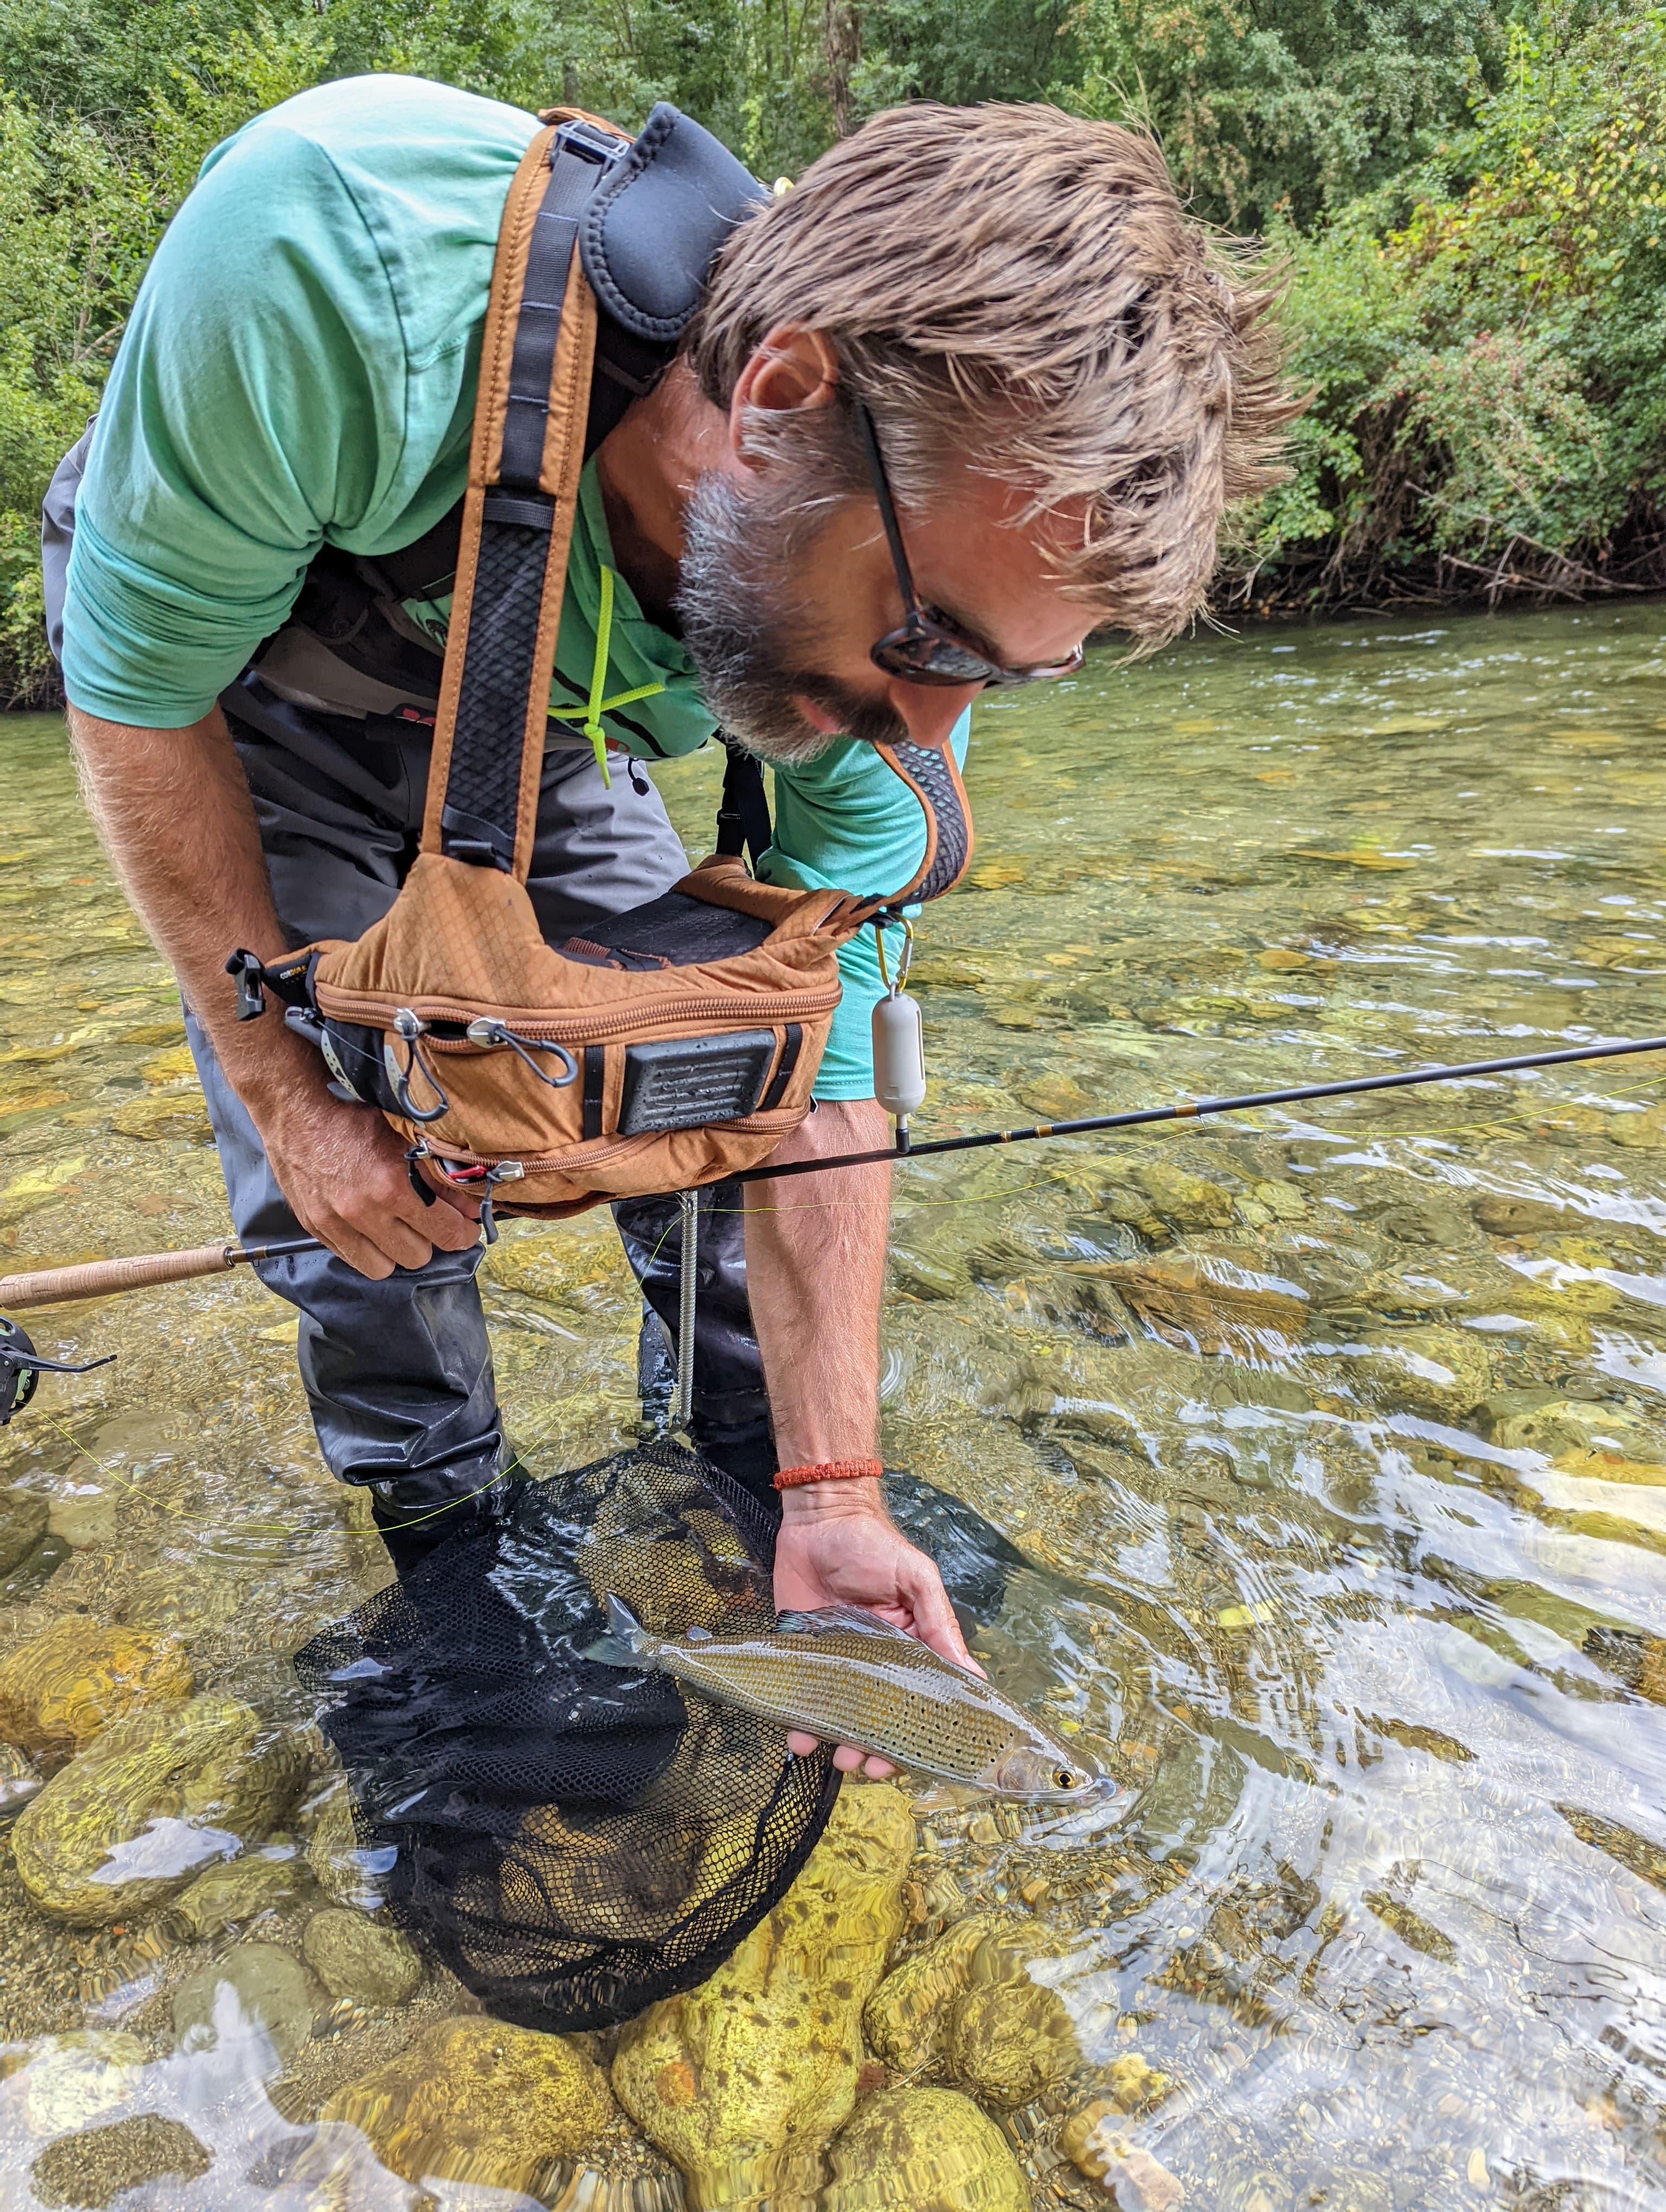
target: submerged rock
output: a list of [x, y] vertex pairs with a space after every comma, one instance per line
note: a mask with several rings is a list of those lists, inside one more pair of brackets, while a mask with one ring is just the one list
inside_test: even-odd
[[1504, 1239], [1539, 1233], [1555, 1232], [1577, 1223], [1580, 1218], [1569, 1208], [1536, 1200], [1485, 1192], [1472, 1200], [1470, 1211], [1478, 1226], [1488, 1235]]
[[283, 2064], [290, 2063], [311, 2035], [320, 1996], [302, 1964], [280, 1946], [253, 1940], [235, 1944], [219, 1959], [204, 1963], [182, 1982], [173, 1995], [173, 2019], [179, 2047], [192, 2051], [211, 2046], [221, 2033], [241, 2026], [258, 2027], [266, 2033]]
[[170, 1899], [213, 1860], [228, 1857], [268, 1832], [290, 1802], [301, 1778], [303, 1754], [297, 1745], [238, 1700], [204, 1694], [183, 1705], [140, 1711], [108, 1725], [95, 1742], [54, 1777], [23, 1813], [13, 1833], [16, 1871], [36, 1905], [55, 1917], [81, 1924], [107, 1924]]
[[192, 2182], [209, 2171], [213, 2156], [184, 2124], [151, 2112], [58, 2137], [36, 2160], [30, 2179], [35, 2196], [44, 2206], [106, 2208], [124, 2192], [168, 2177]]
[[422, 1982], [423, 1959], [409, 1939], [394, 1928], [380, 1925], [359, 1911], [337, 1908], [319, 1912], [307, 1923], [302, 1944], [307, 1960], [331, 1997], [368, 2006], [398, 2006], [408, 2002]]
[[1344, 1347], [1348, 1379], [1373, 1400], [1426, 1413], [1444, 1421], [1459, 1420], [1486, 1397], [1493, 1384], [1486, 1344], [1474, 1333], [1442, 1323], [1401, 1328], [1391, 1337]]
[[170, 1907], [170, 1917], [191, 1938], [211, 1938], [229, 1929], [245, 1928], [264, 1915], [285, 1911], [301, 1892], [308, 1878], [306, 1868], [297, 1857], [277, 1858], [254, 1855], [209, 1869], [182, 1890]]
[[0, 1575], [9, 1573], [32, 1551], [47, 1530], [49, 1507], [46, 1500], [21, 1488], [0, 1489]]
[[998, 2128], [968, 2099], [947, 2089], [899, 2087], [883, 2091], [863, 2104], [830, 2149], [833, 2177], [819, 2198], [819, 2212], [1030, 2212], [1029, 2186]]
[[1110, 2098], [1122, 2112], [1133, 2112], [1154, 2106], [1168, 2094], [1172, 2086], [1170, 2076], [1152, 2067], [1138, 2051], [1126, 2053], [1112, 2061], [1105, 2071]]
[[1237, 1210], [1233, 1194], [1223, 1187], [1165, 1160], [1143, 1162], [1133, 1169], [1130, 1178], [1161, 1218], [1180, 1231], [1227, 1227], [1234, 1221]]
[[1122, 2212], [1165, 2212], [1182, 2203], [1185, 2192], [1178, 2179], [1155, 2158], [1117, 2130], [1122, 2110], [1113, 2099], [1099, 2099], [1081, 2108], [1067, 2119], [1060, 2133], [1060, 2148], [1085, 2177], [1104, 2185]]
[[308, 1869], [319, 1886], [337, 1905], [372, 1911], [382, 1902], [382, 1890], [377, 1874], [377, 1853], [361, 1847], [354, 1824], [350, 1789], [344, 1776], [338, 1776], [319, 1808], [307, 1851]]
[[46, 1778], [40, 1773], [27, 1755], [19, 1749], [0, 1741], [0, 1828], [10, 1824], [42, 1790]]
[[613, 2087], [626, 2111], [649, 2139], [684, 2172], [693, 2211], [766, 2198], [776, 2212], [810, 2212], [822, 2179], [821, 2148], [852, 2112], [862, 2059], [860, 2019], [904, 1920], [900, 1893], [915, 1838], [909, 1801], [894, 1786], [845, 1786], [826, 1831], [787, 1897], [701, 1989], [658, 2004], [626, 2030], [613, 2065]]
[[21, 2100], [12, 2106], [29, 2135], [45, 2138], [87, 2126], [125, 2101], [139, 2085], [148, 2060], [147, 2046], [135, 2036], [121, 2031], [93, 2029], [47, 2037], [34, 2044], [0, 2052], [0, 2081], [23, 2073]]
[[352, 2124], [365, 2133], [386, 2167], [416, 2183], [426, 2177], [482, 2183], [502, 2190], [534, 2191], [553, 2160], [582, 2153], [607, 2124], [615, 2110], [605, 2079], [595, 2064], [562, 2037], [518, 2028], [477, 2014], [443, 2019], [426, 2028], [393, 2060], [331, 2098], [320, 2118]]
[[73, 1550], [110, 1547], [118, 1540], [118, 1502], [113, 1493], [93, 1486], [79, 1486], [67, 1495], [56, 1498], [49, 1508], [48, 1529]]
[[1269, 1334], [1281, 1339], [1298, 1336], [1308, 1322], [1310, 1304], [1298, 1287], [1283, 1279], [1257, 1273], [1243, 1265], [1243, 1255], [1205, 1254], [1166, 1259], [1107, 1263], [1101, 1272], [1125, 1302], [1165, 1340], [1207, 1353], [1256, 1348]]
[[1079, 2065], [1082, 2055], [1073, 2015], [1059, 1990], [1035, 1977], [1050, 1956], [1045, 1938], [1033, 1929], [1017, 1929], [986, 1936], [970, 1964], [966, 1988], [953, 2007], [946, 2038], [947, 2059], [955, 2079], [984, 2101], [1003, 2108], [1016, 2108], [1055, 2087]]
[[187, 1697], [195, 1685], [194, 1673], [182, 1645], [173, 1638], [127, 1627], [105, 1627], [84, 1615], [70, 1614], [9, 1655], [0, 1665], [0, 1736], [35, 1755], [67, 1756], [83, 1749], [110, 1722], [142, 1707]]
[[869, 2046], [886, 2065], [899, 2074], [915, 2074], [939, 2061], [952, 2008], [964, 1990], [972, 1960], [986, 1937], [1007, 1923], [1006, 1915], [975, 1914], [964, 1917], [887, 1976], [866, 2002], [862, 2027]]

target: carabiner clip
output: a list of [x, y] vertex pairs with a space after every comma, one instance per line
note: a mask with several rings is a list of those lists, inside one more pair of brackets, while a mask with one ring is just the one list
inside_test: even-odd
[[885, 946], [885, 931], [889, 923], [886, 917], [876, 917], [874, 922], [879, 963], [882, 981], [889, 995], [895, 997], [905, 989], [911, 969], [914, 945], [914, 933], [911, 921], [904, 915], [888, 918], [899, 923], [904, 933], [903, 947], [894, 981], [889, 971]]
[[[410, 1008], [397, 1009], [393, 1024], [396, 1034], [408, 1044], [408, 1057], [403, 1071], [398, 1066], [391, 1038], [384, 1042], [384, 1066], [399, 1111], [420, 1125], [436, 1121], [450, 1111], [448, 1098], [425, 1061], [420, 1058], [416, 1041], [427, 1027]], [[429, 1109], [419, 1109], [410, 1096], [410, 1078], [418, 1067], [440, 1103]]]
[[483, 1185], [479, 1219], [486, 1243], [489, 1246], [499, 1241], [494, 1211], [495, 1187], [501, 1182], [522, 1180], [526, 1170], [520, 1160], [507, 1159], [492, 1167], [480, 1161], [466, 1166], [455, 1166], [441, 1159], [436, 1163], [447, 1182], [455, 1186]]
[[[578, 1078], [578, 1066], [573, 1055], [559, 1042], [520, 1038], [496, 1018], [480, 1017], [469, 1024], [465, 1033], [470, 1042], [484, 1048], [506, 1047], [516, 1052], [540, 1081], [553, 1088], [565, 1088]], [[558, 1054], [566, 1072], [554, 1077], [544, 1073], [532, 1057], [533, 1051]]]

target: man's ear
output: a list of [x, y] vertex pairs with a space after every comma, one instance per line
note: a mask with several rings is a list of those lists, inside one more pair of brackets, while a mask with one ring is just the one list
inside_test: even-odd
[[840, 378], [836, 356], [830, 339], [820, 331], [797, 325], [782, 325], [770, 331], [749, 358], [738, 379], [731, 399], [730, 433], [732, 447], [739, 453], [742, 444], [742, 428], [747, 410], [786, 411], [821, 408], [832, 403]]

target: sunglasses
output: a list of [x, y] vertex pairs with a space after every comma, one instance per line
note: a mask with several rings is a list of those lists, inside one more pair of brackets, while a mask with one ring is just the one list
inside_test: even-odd
[[873, 494], [878, 503], [905, 613], [903, 623], [879, 638], [871, 649], [871, 659], [882, 671], [909, 682], [926, 685], [1009, 687], [1057, 678], [1077, 671], [1083, 663], [1083, 648], [1079, 645], [1068, 658], [1058, 662], [1012, 666], [1001, 662], [982, 641], [958, 627], [934, 608], [921, 605], [916, 597], [891, 490], [871, 412], [860, 400], [854, 410]]

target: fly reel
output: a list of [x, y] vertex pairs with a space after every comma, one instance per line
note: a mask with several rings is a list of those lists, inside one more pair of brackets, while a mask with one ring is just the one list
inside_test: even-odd
[[78, 1364], [48, 1359], [38, 1353], [27, 1333], [16, 1323], [0, 1314], [0, 1429], [4, 1427], [33, 1400], [41, 1373], [80, 1374], [112, 1362], [114, 1355]]

